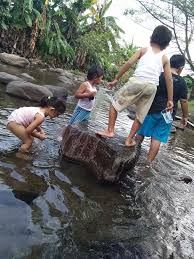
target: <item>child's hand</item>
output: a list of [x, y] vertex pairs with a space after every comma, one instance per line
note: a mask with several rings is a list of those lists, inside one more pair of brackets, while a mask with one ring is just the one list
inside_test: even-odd
[[167, 106], [167, 110], [172, 112], [173, 111], [173, 107], [174, 107], [173, 101], [169, 101], [168, 99]]
[[115, 85], [116, 87], [116, 85], [118, 81], [116, 78], [115, 80], [114, 80], [111, 82], [109, 82], [107, 88], [110, 89], [112, 89]]
[[41, 134], [45, 134], [44, 130], [41, 128], [40, 129], [39, 133]]
[[44, 132], [43, 133], [39, 133], [38, 136], [38, 138], [42, 141], [47, 138], [46, 137], [46, 136]]

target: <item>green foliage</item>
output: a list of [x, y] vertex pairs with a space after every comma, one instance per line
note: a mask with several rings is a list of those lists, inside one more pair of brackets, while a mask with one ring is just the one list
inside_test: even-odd
[[104, 0], [103, 2], [98, 0], [70, 0], [66, 1], [62, 0], [49, 1], [41, 0], [19, 0], [15, 1], [7, 0], [1, 0], [0, 11], [0, 34], [2, 30], [7, 32], [6, 36], [7, 42], [5, 45], [9, 45], [8, 50], [13, 50], [17, 53], [29, 57], [40, 56], [45, 60], [55, 65], [63, 64], [66, 68], [86, 71], [93, 63], [98, 63], [104, 68], [106, 75], [106, 79], [112, 80], [115, 75], [122, 64], [134, 53], [135, 49], [132, 44], [127, 46], [121, 47], [118, 42], [120, 35], [124, 31], [117, 25], [115, 17], [105, 15], [112, 4], [112, 0]]
[[9, 23], [10, 13], [11, 0], [1, 0], [0, 9], [0, 29], [7, 30], [8, 28]]
[[193, 86], [194, 88], [194, 79], [190, 76], [188, 75], [183, 77], [185, 81], [188, 88], [188, 89], [192, 89]]
[[72, 65], [74, 60], [75, 56], [74, 50], [72, 48], [68, 43], [63, 35], [61, 30], [57, 21], [58, 15], [60, 16], [62, 14], [58, 13], [54, 16], [48, 16], [47, 18], [44, 35], [43, 36], [39, 41], [39, 43], [38, 47], [43, 56], [46, 58], [49, 56], [53, 56], [66, 62], [70, 65]]
[[143, 25], [145, 19], [147, 20], [149, 15], [156, 20], [161, 24], [166, 26], [173, 32], [174, 40], [181, 54], [185, 56], [187, 62], [190, 66], [191, 70], [194, 71], [194, 63], [193, 56], [190, 50], [193, 48], [194, 34], [194, 0], [163, 0], [153, 1], [141, 0], [137, 0], [137, 3], [139, 3], [134, 10], [126, 10], [124, 14], [126, 15], [135, 16], [135, 20], [140, 24]]
[[77, 51], [79, 58], [80, 56], [85, 60], [77, 60], [77, 65], [83, 64], [82, 67], [86, 70], [93, 64], [100, 64], [104, 68], [105, 74], [105, 79], [109, 80], [113, 79], [118, 72], [119, 68], [133, 55], [136, 50], [136, 48], [131, 44], [127, 46], [120, 47], [115, 41], [114, 48], [111, 43], [112, 38], [112, 34], [109, 32], [99, 34], [93, 31], [81, 37], [77, 40], [77, 44], [79, 47]]

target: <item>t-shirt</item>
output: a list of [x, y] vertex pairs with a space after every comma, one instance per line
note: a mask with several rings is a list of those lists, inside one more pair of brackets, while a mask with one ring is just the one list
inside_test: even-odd
[[40, 107], [20, 107], [12, 112], [8, 118], [8, 123], [11, 122], [15, 122], [25, 127], [26, 128], [34, 121], [36, 113], [37, 115], [37, 113], [41, 114], [45, 119], [45, 115], [40, 109]]
[[[164, 74], [163, 72], [160, 76], [159, 80], [159, 84], [154, 100], [150, 109], [148, 113], [151, 114], [160, 112], [165, 109], [167, 104], [168, 98], [166, 84]], [[182, 99], [187, 99], [187, 88], [186, 84], [184, 80], [181, 76], [174, 74], [172, 74], [173, 82], [173, 100], [174, 104], [173, 111], [173, 117], [175, 116], [178, 104], [178, 101]]]

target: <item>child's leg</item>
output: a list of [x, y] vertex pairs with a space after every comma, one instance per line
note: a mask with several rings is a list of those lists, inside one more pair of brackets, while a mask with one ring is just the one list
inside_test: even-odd
[[117, 116], [117, 112], [113, 106], [112, 103], [109, 110], [109, 118], [108, 125], [108, 129], [104, 131], [100, 131], [95, 134], [97, 134], [102, 136], [113, 137], [114, 135], [114, 129]]
[[135, 119], [132, 126], [131, 130], [125, 142], [125, 146], [130, 147], [135, 146], [136, 144], [136, 143], [133, 139], [133, 138], [137, 132], [140, 128], [141, 124], [137, 119]]
[[158, 153], [160, 146], [161, 142], [153, 138], [151, 138], [151, 143], [150, 148], [148, 154], [148, 161], [151, 162], [153, 161]]
[[20, 125], [15, 122], [10, 122], [7, 127], [12, 133], [20, 139], [21, 139], [23, 143], [20, 148], [19, 151], [24, 152], [24, 153], [29, 151], [29, 150], [31, 146], [33, 141], [33, 137], [27, 134], [29, 133], [26, 132], [26, 128], [24, 126]]

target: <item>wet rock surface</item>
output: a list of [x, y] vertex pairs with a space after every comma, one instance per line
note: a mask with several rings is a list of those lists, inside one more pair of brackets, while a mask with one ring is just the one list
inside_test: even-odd
[[32, 101], [36, 101], [39, 102], [43, 96], [52, 96], [52, 92], [45, 87], [27, 82], [23, 81], [24, 82], [18, 81], [13, 81], [8, 84], [6, 88], [6, 93], [17, 97]]
[[33, 79], [35, 78], [26, 73], [22, 73], [21, 76], [21, 78], [25, 81], [33, 82], [37, 80]]
[[6, 88], [6, 93], [21, 98], [28, 100], [33, 101], [39, 102], [43, 96], [54, 96], [66, 99], [68, 94], [67, 95], [67, 91], [63, 88], [58, 86], [48, 85], [43, 86], [23, 81], [13, 81], [8, 84]]
[[0, 72], [0, 82], [4, 84], [7, 84], [13, 81], [21, 81], [23, 80], [18, 77], [14, 75], [12, 75], [8, 73], [4, 72]]
[[[129, 170], [134, 166], [139, 154], [139, 147], [128, 148], [123, 145], [124, 141], [124, 138], [117, 136], [113, 138], [103, 138], [96, 135], [94, 130], [86, 124], [82, 123], [83, 124], [69, 126], [64, 130], [63, 134], [62, 143], [61, 147], [64, 158], [80, 162], [86, 165], [90, 171], [95, 176], [97, 180], [102, 181], [114, 183], [119, 181], [127, 172]], [[92, 125], [94, 128], [96, 126]]]
[[0, 53], [0, 60], [4, 63], [10, 65], [19, 67], [24, 68], [28, 66], [29, 66], [30, 63], [27, 59], [14, 54], [2, 53]]
[[53, 96], [60, 98], [62, 98], [66, 99], [68, 95], [68, 94], [67, 90], [63, 87], [56, 86], [52, 85], [44, 85], [44, 87], [45, 87], [50, 91], [52, 92]]

